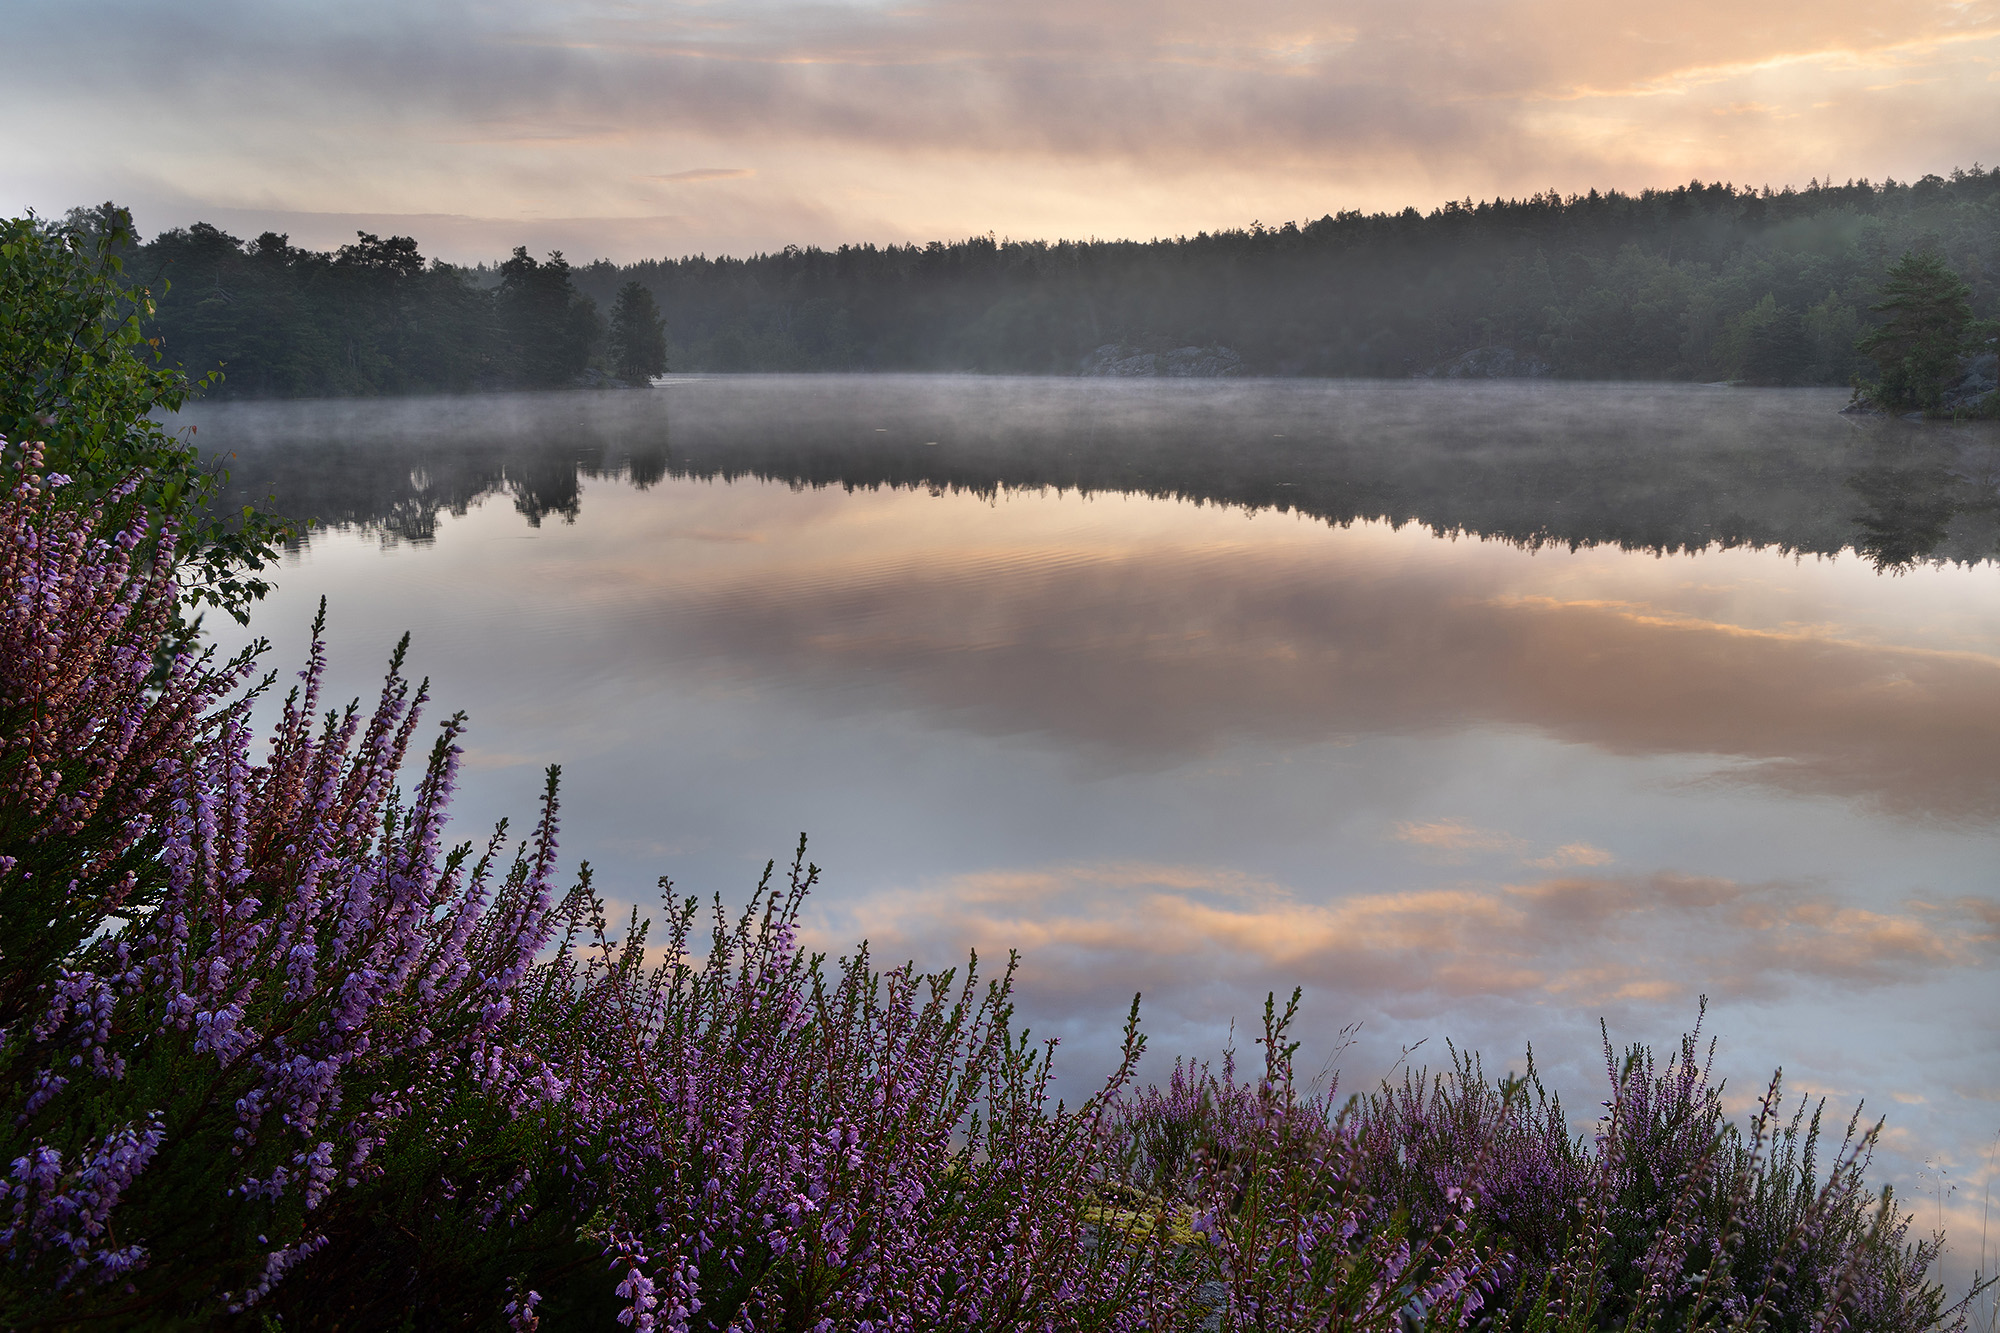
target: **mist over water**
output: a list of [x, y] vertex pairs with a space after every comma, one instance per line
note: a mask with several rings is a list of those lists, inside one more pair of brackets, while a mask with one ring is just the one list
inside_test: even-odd
[[591, 860], [608, 897], [647, 905], [663, 872], [681, 890], [736, 901], [804, 829], [827, 876], [811, 919], [819, 943], [940, 966], [1022, 950], [1021, 1011], [1039, 1032], [1064, 1034], [1071, 1089], [1088, 1090], [1132, 991], [1142, 991], [1155, 1061], [1247, 1040], [1267, 990], [1306, 987], [1306, 1066], [1331, 1059], [1342, 1025], [1363, 1025], [1338, 1063], [1351, 1089], [1452, 1040], [1518, 1069], [1525, 1048], [1587, 1115], [1600, 1016], [1616, 1041], [1672, 1042], [1705, 994], [1738, 1105], [1780, 1062], [1792, 1087], [1891, 1117], [1880, 1171], [1976, 1245], [1987, 1149], [2000, 1129], [2000, 564], [2000, 438], [1991, 430], [1845, 420], [1842, 393], [1629, 386], [748, 377], [676, 382], [650, 392], [208, 406], [189, 412], [205, 449], [231, 458], [232, 493], [317, 522], [253, 624], [290, 669], [319, 596], [329, 597], [335, 691], [366, 693], [403, 629], [439, 705], [471, 714], [462, 833], [531, 811], [541, 764], [564, 764], [566, 855]]

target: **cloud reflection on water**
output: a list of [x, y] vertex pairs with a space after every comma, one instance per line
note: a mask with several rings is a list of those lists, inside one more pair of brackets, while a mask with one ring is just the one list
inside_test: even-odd
[[1618, 755], [1716, 755], [1713, 780], [1856, 800], [1910, 818], [1982, 822], [2000, 815], [2000, 657], [1842, 636], [1838, 627], [1766, 627], [1705, 618], [1644, 600], [1520, 591], [1521, 563], [1415, 540], [1402, 560], [1342, 559], [1352, 541], [1240, 543], [1202, 548], [1141, 539], [1129, 547], [926, 547], [919, 554], [880, 549], [858, 525], [837, 553], [770, 535], [776, 558], [688, 583], [672, 571], [608, 570], [621, 612], [617, 656], [701, 658], [732, 674], [935, 713], [950, 724], [993, 735], [1041, 734], [1108, 768], [1178, 765], [1248, 735], [1288, 744], [1364, 735], [1432, 735], [1475, 726], [1521, 727]]
[[1666, 871], [1621, 876], [1564, 876], [1517, 883], [1451, 882], [1323, 900], [1225, 869], [1123, 862], [978, 872], [844, 902], [821, 929], [821, 942], [833, 947], [864, 936], [883, 956], [948, 959], [969, 945], [989, 954], [1019, 947], [1038, 1006], [1109, 1013], [1136, 990], [1159, 994], [1169, 1012], [1201, 997], [1160, 979], [1185, 976], [1238, 994], [1302, 984], [1335, 1012], [1379, 1007], [1440, 1017], [1478, 999], [1554, 1000], [1598, 1012], [1630, 1002], [1691, 1004], [1702, 993], [1725, 1000], [1768, 999], [1809, 982], [1873, 988], [1901, 983], [1915, 972], [1990, 967], [2000, 949], [1993, 899], [1863, 909], [1810, 882], [1750, 882]]

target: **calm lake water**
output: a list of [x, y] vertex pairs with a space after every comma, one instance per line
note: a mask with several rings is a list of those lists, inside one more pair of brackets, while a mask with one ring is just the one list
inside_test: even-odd
[[566, 855], [590, 859], [611, 899], [653, 902], [656, 878], [736, 901], [804, 829], [827, 876], [810, 913], [817, 941], [940, 966], [1022, 950], [1021, 1011], [1038, 1032], [1063, 1034], [1069, 1091], [1095, 1083], [1131, 993], [1142, 990], [1154, 1061], [1249, 1043], [1266, 991], [1305, 987], [1307, 1068], [1330, 1060], [1342, 1025], [1362, 1025], [1339, 1062], [1345, 1087], [1368, 1086], [1420, 1040], [1414, 1062], [1443, 1063], [1445, 1038], [1518, 1069], [1526, 1048], [1587, 1115], [1602, 1080], [1597, 1031], [1671, 1047], [1705, 994], [1736, 1107], [1781, 1063], [1791, 1087], [1890, 1117], [1880, 1167], [1975, 1250], [2000, 1090], [2000, 438], [1992, 430], [1841, 418], [1842, 393], [1668, 387], [744, 377], [678, 381], [647, 392], [205, 406], [188, 414], [243, 496], [318, 522], [255, 619], [281, 665], [299, 662], [315, 602], [329, 597], [335, 685], [365, 694], [405, 628], [440, 706], [471, 714], [463, 827], [531, 814], [543, 764], [564, 765]]

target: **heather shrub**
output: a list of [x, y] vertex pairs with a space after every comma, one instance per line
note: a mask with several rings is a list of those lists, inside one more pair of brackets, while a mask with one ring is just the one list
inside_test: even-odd
[[1196, 1316], [1217, 1330], [1310, 1329], [1375, 1330], [1464, 1328], [1480, 1323], [1489, 1295], [1506, 1280], [1511, 1262], [1482, 1233], [1470, 1194], [1451, 1189], [1442, 1216], [1419, 1217], [1395, 1197], [1374, 1193], [1364, 1139], [1336, 1099], [1337, 1084], [1315, 1094], [1298, 1090], [1292, 1072], [1297, 1043], [1287, 1039], [1300, 997], [1297, 991], [1281, 1014], [1267, 998], [1262, 1037], [1264, 1073], [1254, 1084], [1236, 1082], [1233, 1054], [1226, 1054], [1220, 1076], [1205, 1064], [1177, 1064], [1169, 1083], [1122, 1099], [1103, 1133], [1112, 1140], [1113, 1178], [1162, 1214], [1158, 1230], [1170, 1228], [1177, 1213], [1186, 1239], [1175, 1258], [1198, 1285]]
[[[0, 1233], [0, 1323], [218, 1323], [277, 1314], [293, 1324], [370, 1325], [425, 1307], [453, 1322], [592, 1308], [636, 1326], [1130, 1327], [1163, 1302], [1142, 1241], [1091, 1230], [1098, 1099], [1076, 1112], [1048, 1104], [1051, 1053], [1011, 1030], [1011, 965], [998, 981], [875, 969], [864, 950], [833, 968], [795, 946], [797, 912], [815, 872], [800, 865], [782, 896], [762, 887], [732, 928], [716, 925], [705, 962], [689, 956], [694, 903], [669, 904], [665, 956], [649, 966], [640, 922], [614, 943], [588, 880], [554, 903], [555, 774], [534, 836], [509, 858], [502, 826], [481, 852], [442, 843], [462, 718], [446, 722], [407, 801], [398, 786], [425, 694], [402, 679], [399, 646], [375, 709], [321, 712], [322, 626], [262, 762], [251, 758], [244, 662], [177, 656], [163, 686], [147, 682], [178, 593], [165, 555], [135, 563], [139, 527], [100, 538], [103, 506], [58, 506], [30, 453], [0, 514], [7, 580], [0, 825], [6, 829], [4, 1099], [8, 1202]], [[1116, 1085], [1140, 1050], [1135, 1028]]]
[[0, 1217], [0, 1321], [14, 1327], [96, 1318], [132, 1325], [246, 1309], [323, 1243], [347, 1193], [380, 1171], [372, 1156], [434, 1071], [468, 1064], [494, 1085], [515, 1077], [517, 1055], [497, 1042], [512, 990], [544, 941], [555, 822], [552, 801], [532, 847], [507, 873], [497, 838], [480, 859], [439, 843], [461, 721], [447, 722], [407, 806], [396, 788], [423, 696], [400, 678], [400, 649], [375, 711], [317, 714], [323, 664], [318, 641], [262, 763], [251, 762], [245, 695], [216, 706], [248, 666], [176, 656], [162, 686], [147, 688], [154, 649], [178, 596], [163, 556], [135, 565], [140, 529], [94, 536], [103, 508], [56, 506], [33, 452], [11, 462], [18, 479], [0, 512], [4, 734], [0, 734], [0, 894], [7, 1004], [0, 1039], [0, 1155], [10, 1196]]
[[636, 919], [614, 944], [586, 881], [569, 902], [565, 939], [525, 986], [521, 1016], [567, 1089], [555, 1117], [557, 1151], [618, 1279], [623, 1319], [638, 1328], [1157, 1328], [1174, 1289], [1146, 1264], [1145, 1238], [1091, 1229], [1099, 1121], [1141, 1051], [1134, 1008], [1123, 1061], [1102, 1093], [1074, 1111], [1049, 1102], [1053, 1043], [1037, 1047], [1011, 1026], [1012, 961], [989, 983], [974, 958], [962, 975], [875, 968], [865, 946], [834, 965], [796, 945], [797, 916], [816, 876], [801, 846], [785, 885], [773, 889], [769, 875], [733, 919], [716, 901], [705, 952], [694, 950], [697, 900], [666, 903], [664, 948], [649, 966], [645, 926]]
[[[759, 1328], [1175, 1328], [1190, 1303], [1146, 1236], [1093, 1227], [1101, 1097], [1075, 1111], [1047, 1104], [1051, 1053], [1010, 1028], [1011, 968], [982, 984], [975, 959], [964, 976], [873, 969], [865, 949], [833, 966], [795, 946], [797, 914], [817, 872], [795, 859], [787, 885], [774, 891], [768, 874], [740, 915], [715, 910], [704, 953], [696, 950], [697, 901], [667, 901], [663, 945], [637, 917], [614, 939], [585, 875], [555, 911], [557, 944], [520, 986], [506, 1030], [538, 1053], [537, 1077], [499, 1095], [467, 1083], [401, 1125], [383, 1154], [394, 1166], [375, 1193], [376, 1225], [338, 1237], [271, 1300], [288, 1324], [376, 1326], [413, 1310], [419, 1326], [466, 1321], [466, 1311], [503, 1309], [514, 1327]], [[1122, 1082], [1141, 1045], [1129, 1027], [1127, 1060], [1111, 1082]]]
[[[111, 923], [133, 920], [157, 907], [167, 882], [163, 805], [191, 755], [212, 743], [231, 716], [218, 705], [245, 677], [247, 662], [224, 664], [185, 654], [175, 657], [149, 690], [157, 648], [172, 627], [176, 590], [170, 542], [148, 541], [154, 530], [141, 515], [102, 533], [104, 508], [69, 502], [70, 478], [43, 474], [41, 445], [10, 451], [0, 442], [0, 679], [0, 973], [0, 1028], [12, 1033], [45, 999], [60, 964]], [[113, 487], [108, 504], [125, 510], [131, 487]]]
[[1123, 1181], [1178, 1201], [1208, 1244], [1210, 1293], [1224, 1298], [1222, 1328], [1286, 1301], [1286, 1327], [1303, 1326], [1298, 1293], [1333, 1290], [1306, 1262], [1304, 1248], [1333, 1222], [1359, 1273], [1408, 1273], [1392, 1290], [1400, 1311], [1371, 1287], [1349, 1286], [1337, 1327], [1362, 1327], [1396, 1313], [1405, 1325], [1444, 1322], [1530, 1330], [1750, 1328], [1904, 1330], [1963, 1327], [1970, 1297], [1953, 1306], [1928, 1274], [1941, 1251], [1942, 1237], [1914, 1240], [1891, 1192], [1870, 1193], [1862, 1180], [1877, 1131], [1853, 1122], [1822, 1173], [1822, 1107], [1803, 1102], [1785, 1118], [1775, 1076], [1746, 1127], [1730, 1124], [1696, 1027], [1663, 1068], [1639, 1045], [1619, 1057], [1605, 1038], [1608, 1094], [1593, 1132], [1578, 1134], [1535, 1071], [1490, 1082], [1477, 1057], [1453, 1051], [1448, 1071], [1414, 1072], [1343, 1104], [1289, 1094], [1289, 1051], [1266, 1009], [1266, 1078], [1253, 1088], [1201, 1065], [1177, 1066], [1169, 1085], [1124, 1098], [1110, 1129]]
[[[797, 859], [782, 889], [763, 881], [742, 913], [727, 917], [718, 902], [702, 949], [696, 900], [667, 900], [663, 943], [636, 917], [614, 937], [587, 875], [553, 911], [557, 942], [517, 988], [504, 1035], [537, 1053], [533, 1076], [506, 1087], [462, 1079], [398, 1125], [379, 1157], [388, 1167], [366, 1200], [374, 1225], [346, 1229], [272, 1295], [267, 1307], [291, 1326], [466, 1324], [499, 1310], [514, 1327], [759, 1328], [1164, 1328], [1185, 1326], [1189, 1290], [1161, 1258], [1166, 1241], [1096, 1224], [1103, 1096], [1076, 1110], [1048, 1103], [1051, 1052], [1010, 1027], [1011, 967], [983, 982], [975, 958], [964, 976], [874, 969], [865, 949], [833, 965], [796, 947], [797, 915], [817, 871]], [[1129, 1025], [1127, 1058], [1111, 1085], [1122, 1083], [1142, 1043]]]
[[1936, 1239], [1911, 1242], [1891, 1196], [1867, 1192], [1862, 1178], [1877, 1131], [1851, 1122], [1822, 1178], [1819, 1169], [1822, 1106], [1802, 1102], [1788, 1121], [1780, 1114], [1781, 1080], [1774, 1076], [1747, 1127], [1729, 1123], [1712, 1070], [1713, 1045], [1702, 1055], [1698, 1023], [1663, 1069], [1641, 1045], [1617, 1057], [1606, 1035], [1603, 1054], [1609, 1091], [1593, 1133], [1573, 1136], [1559, 1100], [1545, 1091], [1530, 1062], [1527, 1076], [1488, 1083], [1477, 1059], [1454, 1052], [1450, 1070], [1432, 1077], [1412, 1072], [1355, 1108], [1379, 1187], [1407, 1201], [1420, 1216], [1436, 1216], [1453, 1190], [1469, 1190], [1515, 1257], [1519, 1274], [1503, 1302], [1520, 1327], [1691, 1327], [1749, 1322], [1775, 1329], [1819, 1328], [1831, 1317], [1854, 1329], [1918, 1329], [1937, 1325], [1944, 1315], [1943, 1289], [1923, 1280], [1940, 1247]]
[[1123, 1098], [1105, 1131], [1114, 1143], [1113, 1171], [1116, 1181], [1143, 1198], [1183, 1199], [1192, 1188], [1197, 1172], [1230, 1161], [1262, 1112], [1255, 1086], [1237, 1082], [1234, 1049], [1224, 1052], [1221, 1072], [1218, 1076], [1207, 1063], [1177, 1058], [1166, 1086], [1150, 1085]]

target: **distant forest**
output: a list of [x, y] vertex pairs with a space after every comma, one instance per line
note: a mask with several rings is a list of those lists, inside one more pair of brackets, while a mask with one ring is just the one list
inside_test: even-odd
[[1669, 190], [1453, 203], [1425, 214], [1340, 212], [1312, 221], [1153, 241], [999, 241], [989, 237], [911, 246], [810, 248], [753, 256], [571, 265], [559, 254], [467, 269], [424, 259], [414, 238], [366, 236], [330, 254], [298, 248], [273, 232], [245, 242], [205, 224], [165, 232], [125, 255], [127, 278], [160, 294], [155, 329], [171, 359], [197, 374], [222, 365], [221, 396], [339, 396], [615, 382], [650, 323], [672, 371], [955, 371], [1071, 375], [1090, 371], [1298, 376], [1543, 375], [1582, 379], [1739, 380], [1762, 384], [1844, 384], [1869, 364], [1853, 350], [1887, 266], [1914, 246], [1935, 249], [1971, 286], [1975, 317], [2000, 315], [2000, 171], [1976, 167], [1906, 183], [1813, 184], [1774, 192], [1699, 182]]

